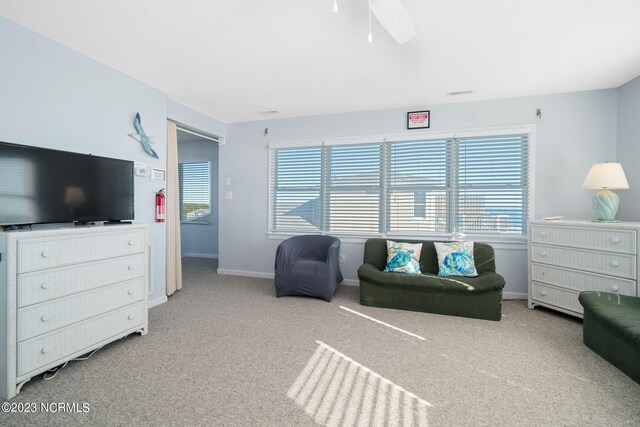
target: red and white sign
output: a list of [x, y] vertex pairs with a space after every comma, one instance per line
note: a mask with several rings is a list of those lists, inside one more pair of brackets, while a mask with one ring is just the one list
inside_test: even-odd
[[425, 110], [427, 111], [423, 111], [409, 112], [407, 114], [407, 129], [411, 129], [430, 128], [430, 110]]

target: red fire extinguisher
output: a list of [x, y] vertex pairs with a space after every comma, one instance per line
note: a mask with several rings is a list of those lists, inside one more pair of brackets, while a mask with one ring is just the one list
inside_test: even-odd
[[165, 201], [165, 197], [164, 188], [156, 193], [156, 222], [165, 222], [166, 214], [165, 207], [166, 209]]

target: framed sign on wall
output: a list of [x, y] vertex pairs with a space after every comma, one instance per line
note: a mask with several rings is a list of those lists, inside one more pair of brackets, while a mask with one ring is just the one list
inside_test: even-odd
[[430, 127], [430, 110], [425, 110], [423, 111], [416, 111], [407, 113], [407, 129], [422, 129]]

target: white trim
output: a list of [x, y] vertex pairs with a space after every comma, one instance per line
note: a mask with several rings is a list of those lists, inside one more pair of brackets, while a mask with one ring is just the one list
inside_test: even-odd
[[503, 292], [503, 300], [526, 300], [528, 299], [528, 295], [527, 293], [515, 292]]
[[344, 279], [343, 282], [341, 282], [342, 285], [351, 286], [359, 286], [359, 280], [351, 279]]
[[224, 275], [237, 276], [248, 277], [268, 279], [274, 279], [274, 273], [269, 273], [250, 271], [239, 270], [223, 269], [218, 269], [216, 274]]
[[456, 130], [454, 133], [455, 138], [475, 137], [492, 136], [502, 136], [518, 134], [531, 134], [535, 128], [535, 124], [523, 124], [521, 125], [514, 125], [508, 126], [492, 127], [469, 129]]
[[[451, 241], [451, 234], [433, 235], [414, 235], [382, 234], [365, 236], [363, 235], [346, 235], [338, 233], [327, 233], [327, 234], [340, 239], [341, 243], [346, 244], [364, 244], [368, 239], [375, 238], [379, 238], [393, 240], [405, 240], [440, 241]], [[490, 244], [496, 250], [527, 250], [527, 245], [528, 241], [526, 236], [513, 236], [467, 235], [464, 240]], [[283, 241], [293, 236], [315, 234], [324, 235], [320, 233], [267, 233], [267, 240]]]
[[496, 136], [518, 134], [530, 134], [534, 132], [535, 128], [535, 124], [521, 124], [508, 126], [472, 128], [463, 129], [434, 131], [426, 130], [422, 131], [408, 130], [402, 133], [339, 137], [319, 139], [273, 141], [268, 144], [269, 149], [301, 147], [309, 147], [327, 145], [349, 145], [373, 143], [394, 142], [428, 140], [432, 140], [453, 138], [487, 136]]
[[184, 253], [183, 255], [182, 253], [182, 258], [188, 257], [197, 258], [216, 259], [218, 259], [218, 255], [216, 254], [196, 253]]
[[149, 309], [164, 303], [167, 302], [168, 299], [166, 295], [162, 296], [157, 298], [151, 299], [147, 301], [147, 305]]
[[[529, 174], [528, 191], [529, 193], [528, 220], [532, 220], [534, 218], [535, 208], [534, 210], [535, 194], [535, 156], [536, 138], [537, 126], [533, 125], [528, 139], [529, 147]], [[527, 233], [528, 236], [528, 230]]]
[[217, 143], [224, 145], [223, 138], [218, 136], [212, 136], [196, 131], [191, 130], [186, 128], [186, 127], [179, 125], [176, 122], [176, 130], [196, 136]]
[[[367, 238], [374, 237], [388, 238], [427, 239], [450, 240], [450, 233], [444, 233], [422, 236], [395, 232], [386, 234], [366, 235], [341, 234], [328, 232], [280, 232], [272, 229], [274, 220], [272, 211], [275, 195], [272, 190], [271, 184], [274, 178], [274, 163], [273, 154], [275, 149], [290, 147], [314, 147], [334, 145], [348, 145], [370, 143], [383, 144], [387, 142], [413, 141], [454, 138], [494, 136], [521, 134], [526, 134], [528, 142], [528, 180], [527, 184], [528, 194], [527, 221], [534, 218], [535, 174], [535, 154], [536, 124], [523, 124], [507, 126], [463, 129], [455, 131], [410, 131], [399, 134], [377, 135], [358, 137], [343, 137], [307, 140], [270, 142], [268, 146], [268, 178], [266, 183], [268, 199], [267, 232], [268, 240], [282, 240], [288, 237], [303, 234], [328, 234], [339, 237], [346, 243], [363, 243]], [[489, 234], [468, 235], [468, 240], [494, 244], [527, 244], [527, 235], [517, 235], [493, 233]]]

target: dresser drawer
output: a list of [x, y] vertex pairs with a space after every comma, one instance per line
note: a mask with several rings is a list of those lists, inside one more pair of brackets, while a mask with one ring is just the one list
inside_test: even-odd
[[578, 298], [579, 292], [556, 288], [551, 286], [547, 286], [536, 282], [532, 282], [531, 296], [530, 300], [552, 305], [578, 313], [583, 314], [583, 309], [579, 302]]
[[18, 306], [22, 307], [33, 304], [112, 284], [144, 276], [145, 254], [139, 254], [130, 256], [100, 261], [79, 265], [68, 266], [49, 270], [27, 273], [18, 275]]
[[541, 264], [531, 263], [531, 280], [547, 284], [555, 285], [562, 288], [567, 288], [578, 292], [586, 289], [590, 290], [617, 293], [623, 295], [636, 296], [636, 286], [635, 282], [631, 280], [594, 274], [577, 270], [573, 270]]
[[18, 242], [18, 272], [23, 273], [38, 270], [129, 255], [144, 252], [144, 230], [137, 229], [128, 231], [124, 233], [97, 233], [93, 235], [89, 233], [77, 235], [62, 236], [58, 238], [25, 239]]
[[106, 340], [119, 334], [141, 328], [144, 323], [145, 304], [140, 302], [68, 327], [54, 332], [50, 334], [19, 343], [17, 349], [17, 377], [60, 360], [68, 360], [69, 355], [81, 352], [95, 344]]
[[636, 257], [631, 255], [584, 251], [575, 249], [547, 246], [531, 244], [531, 261], [578, 269], [602, 274], [631, 279], [635, 279], [636, 275]]
[[131, 281], [109, 286], [44, 303], [18, 309], [18, 317], [17, 338], [19, 342], [86, 319], [90, 317], [110, 311], [143, 299], [145, 286], [143, 277]]
[[584, 249], [602, 250], [630, 254], [636, 254], [636, 232], [632, 230], [602, 229], [590, 228], [575, 228], [551, 226], [532, 225], [530, 238], [532, 243], [539, 243], [553, 245], [569, 246]]

